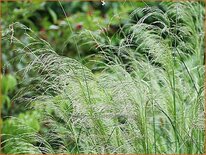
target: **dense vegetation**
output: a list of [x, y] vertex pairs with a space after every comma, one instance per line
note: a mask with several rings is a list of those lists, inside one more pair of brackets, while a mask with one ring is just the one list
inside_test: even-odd
[[3, 96], [2, 115], [2, 152], [7, 153], [112, 153], [141, 153], [145, 154], [158, 153], [178, 153], [199, 154], [204, 153], [204, 35], [203, 27], [204, 21], [204, 4], [197, 2], [157, 2], [153, 3], [139, 2], [108, 2], [103, 7], [100, 2], [62, 2], [35, 2], [31, 4], [27, 2], [3, 2], [2, 37], [2, 59], [3, 63], [2, 70], [2, 92]]

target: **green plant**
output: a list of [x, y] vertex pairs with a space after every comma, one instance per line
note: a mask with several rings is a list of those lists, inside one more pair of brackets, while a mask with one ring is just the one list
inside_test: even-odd
[[[100, 73], [96, 74], [82, 64], [81, 54], [78, 61], [74, 59], [58, 55], [48, 43], [32, 34], [32, 32], [18, 23], [13, 24], [14, 28], [17, 27], [23, 28], [27, 31], [27, 35], [31, 40], [30, 44], [23, 43], [13, 35], [13, 41], [20, 50], [20, 57], [26, 56], [30, 58], [28, 65], [23, 72], [27, 74], [38, 73], [38, 75], [30, 79], [31, 84], [27, 87], [23, 87], [17, 96], [16, 100], [24, 100], [28, 101], [30, 106], [41, 114], [40, 117], [41, 123], [47, 130], [40, 133], [26, 134], [41, 146], [34, 143], [27, 143], [26, 147], [14, 145], [10, 153], [29, 153], [140, 153], [148, 154], [155, 153], [187, 153], [191, 154], [196, 153], [203, 153], [204, 131], [202, 126], [203, 122], [204, 108], [204, 76], [203, 55], [204, 51], [203, 44], [203, 24], [204, 10], [202, 4], [195, 2], [184, 2], [180, 3], [161, 3], [166, 11], [154, 7], [138, 8], [130, 14], [130, 22], [121, 27], [117, 34], [123, 38], [116, 41], [119, 44], [113, 44], [113, 40], [109, 37], [102, 42], [102, 35], [92, 31], [86, 30], [80, 35], [85, 37], [89, 44], [94, 46], [99, 50], [100, 60], [94, 63], [101, 65]], [[4, 142], [8, 145], [16, 138], [11, 137]], [[9, 32], [4, 35], [3, 39], [10, 39]], [[78, 52], [79, 46], [78, 42], [75, 43]], [[25, 135], [21, 134], [20, 143]], [[75, 38], [74, 41], [80, 41]]]
[[[19, 114], [18, 117], [14, 117], [8, 118], [3, 122], [2, 134], [3, 133], [5, 139], [8, 139], [9, 139], [11, 136], [13, 140], [11, 142], [7, 143], [6, 140], [5, 141], [6, 145], [4, 145], [4, 153], [8, 153], [9, 154], [11, 150], [15, 150], [16, 154], [17, 152], [22, 150], [20, 148], [24, 148], [27, 149], [27, 147], [33, 143], [35, 144], [35, 140], [31, 138], [32, 134], [33, 134], [37, 133], [40, 129], [40, 125], [38, 121], [39, 116], [40, 117], [38, 112], [36, 111], [31, 111], [33, 112], [28, 111], [27, 112], [23, 114], [24, 113]], [[19, 148], [14, 148], [12, 147], [17, 145]], [[32, 151], [31, 149], [30, 152]]]
[[11, 103], [9, 95], [8, 97], [9, 92], [12, 92], [15, 88], [17, 84], [17, 82], [15, 78], [16, 77], [14, 77], [11, 75], [5, 75], [7, 76], [2, 76], [2, 80], [1, 78], [2, 84], [2, 103], [7, 105], [7, 108], [10, 108], [11, 107]]

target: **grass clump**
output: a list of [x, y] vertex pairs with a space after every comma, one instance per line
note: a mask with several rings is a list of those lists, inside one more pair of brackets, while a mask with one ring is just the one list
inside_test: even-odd
[[[26, 44], [12, 35], [12, 41], [15, 45], [20, 57], [28, 57], [29, 65], [18, 73], [24, 76], [36, 74], [28, 81], [24, 80], [23, 83], [30, 83], [28, 87], [23, 87], [16, 96], [16, 100], [28, 103], [28, 107], [39, 112], [42, 131], [20, 134], [16, 137], [10, 136], [4, 143], [4, 148], [13, 145], [9, 153], [142, 153], [146, 154], [153, 153], [203, 153], [204, 133], [203, 127], [204, 99], [204, 76], [203, 55], [204, 51], [203, 44], [203, 23], [204, 9], [201, 3], [194, 2], [160, 3], [164, 10], [154, 7], [146, 7], [142, 9], [136, 9], [131, 13], [129, 22], [120, 28], [116, 35], [121, 36], [117, 44], [113, 44], [112, 39], [108, 37], [102, 42], [102, 34], [86, 30], [79, 36], [84, 36], [89, 44], [98, 49], [101, 60], [94, 62], [100, 66], [98, 74], [84, 65], [81, 61], [58, 55], [49, 44], [35, 36], [31, 31], [17, 23], [12, 24], [14, 28], [19, 27], [25, 30], [25, 37], [30, 38], [30, 43]], [[6, 40], [11, 39], [12, 31], [2, 36]], [[81, 41], [81, 37], [75, 36], [75, 40]], [[33, 140], [29, 142], [25, 142], [28, 138]]]

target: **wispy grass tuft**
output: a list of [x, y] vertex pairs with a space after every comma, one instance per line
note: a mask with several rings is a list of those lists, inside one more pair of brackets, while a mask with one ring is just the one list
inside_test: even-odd
[[[113, 44], [109, 37], [102, 39], [105, 35], [99, 32], [93, 32], [86, 30], [78, 36], [73, 36], [79, 41], [83, 35], [88, 44], [99, 50], [99, 54], [102, 59], [96, 64], [101, 64], [100, 73], [94, 73], [80, 62], [76, 60], [58, 55], [49, 44], [35, 36], [32, 31], [18, 23], [14, 23], [12, 27], [17, 31], [18, 27], [25, 29], [25, 37], [30, 38], [30, 43], [25, 43], [15, 37], [10, 30], [2, 38], [8, 41], [12, 38], [12, 42], [17, 47], [15, 52], [19, 52], [19, 57], [28, 57], [29, 61], [28, 66], [16, 74], [22, 74], [23, 78], [35, 72], [35, 76], [24, 83], [31, 83], [26, 87], [22, 88], [14, 99], [28, 102], [30, 107], [39, 112], [41, 116], [40, 120], [42, 127], [47, 130], [39, 133], [27, 133], [15, 136], [11, 136], [3, 142], [5, 147], [12, 145], [11, 153], [143, 153], [147, 154], [154, 153], [183, 153], [194, 154], [203, 153], [204, 137], [203, 123], [204, 103], [204, 75], [203, 56], [204, 52], [203, 43], [203, 23], [204, 9], [202, 5], [196, 2], [183, 2], [181, 3], [160, 3], [166, 11], [156, 8], [149, 7], [134, 10], [131, 14], [129, 21], [117, 34], [122, 37], [117, 46]], [[31, 143], [26, 139], [32, 139]], [[143, 16], [137, 18], [139, 14]]]

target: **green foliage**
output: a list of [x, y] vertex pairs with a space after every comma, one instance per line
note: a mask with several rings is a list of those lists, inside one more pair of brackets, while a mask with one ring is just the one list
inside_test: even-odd
[[7, 95], [9, 91], [13, 91], [14, 90], [17, 83], [16, 79], [12, 76], [10, 75], [5, 75], [7, 76], [3, 76], [2, 79], [2, 93]]
[[[3, 126], [2, 131], [5, 139], [12, 137], [14, 138], [12, 142], [10, 143], [6, 143], [3, 148], [5, 154], [6, 153], [10, 153], [11, 150], [14, 149], [13, 146], [17, 146], [16, 145], [21, 148], [27, 147], [24, 142], [31, 143], [35, 143], [35, 142], [31, 137], [32, 134], [37, 133], [40, 129], [40, 125], [38, 121], [38, 120], [40, 116], [38, 112], [37, 111], [33, 111], [31, 112], [27, 111], [27, 112], [23, 114], [24, 113], [19, 114], [18, 117], [9, 119], [7, 119], [3, 122]], [[16, 152], [21, 151], [20, 149], [18, 150], [17, 148]], [[18, 136], [21, 135], [25, 135], [21, 137]]]
[[[22, 134], [28, 132], [38, 132], [40, 130], [40, 126], [38, 122], [39, 114], [37, 111], [29, 112], [28, 110], [27, 112], [23, 114], [24, 113], [19, 114], [17, 118], [15, 118], [9, 119], [3, 122], [3, 132], [4, 134], [13, 135], [17, 135]], [[31, 128], [26, 128], [22, 131], [23, 130], [18, 130], [18, 125], [19, 127], [21, 123], [22, 126], [23, 124], [28, 127], [30, 127]]]
[[14, 76], [10, 75], [5, 75], [5, 76], [3, 75], [1, 80], [2, 86], [2, 101], [3, 105], [6, 104], [8, 109], [9, 108], [11, 107], [11, 103], [9, 95], [9, 92], [15, 91], [14, 90], [17, 84], [17, 82]]
[[[165, 153], [169, 154], [176, 153], [200, 154], [204, 151], [204, 132], [203, 128], [204, 102], [204, 71], [203, 58], [204, 52], [203, 39], [203, 29], [204, 9], [201, 3], [195, 2], [180, 2], [178, 3], [161, 3], [157, 6], [140, 8], [135, 6], [135, 10], [130, 13], [124, 12], [115, 32], [103, 31], [95, 25], [89, 26], [95, 19], [87, 16], [84, 21], [81, 13], [77, 13], [78, 19], [75, 14], [64, 23], [71, 36], [67, 41], [72, 42], [78, 54], [78, 60], [58, 54], [49, 43], [38, 37], [34, 31], [19, 23], [12, 24], [14, 30], [19, 32], [24, 31], [24, 38], [29, 42], [19, 39], [17, 35], [12, 35], [12, 42], [19, 53], [17, 61], [26, 57], [28, 61], [25, 68], [16, 73], [22, 76], [23, 80], [21, 88], [16, 96], [15, 101], [25, 102], [39, 114], [40, 127], [35, 119], [27, 122], [16, 129], [24, 132], [4, 138], [4, 148], [10, 147], [8, 153], [90, 153], [94, 154], [99, 153], [103, 154], [112, 153], [139, 153], [148, 154]], [[91, 68], [86, 67], [81, 52], [83, 45], [98, 51], [97, 59], [88, 59], [94, 63], [98, 73]], [[80, 22], [87, 26], [79, 34], [70, 23]], [[10, 40], [12, 29], [3, 34], [3, 40]], [[37, 130], [22, 130], [22, 127], [27, 128], [32, 125]], [[107, 21], [100, 19], [100, 25], [109, 25]], [[51, 11], [52, 21], [56, 21], [55, 13]], [[77, 3], [73, 3], [72, 7], [76, 7]], [[88, 3], [84, 3], [83, 11]], [[57, 27], [53, 26], [53, 32]], [[22, 116], [21, 120], [27, 118]]]

